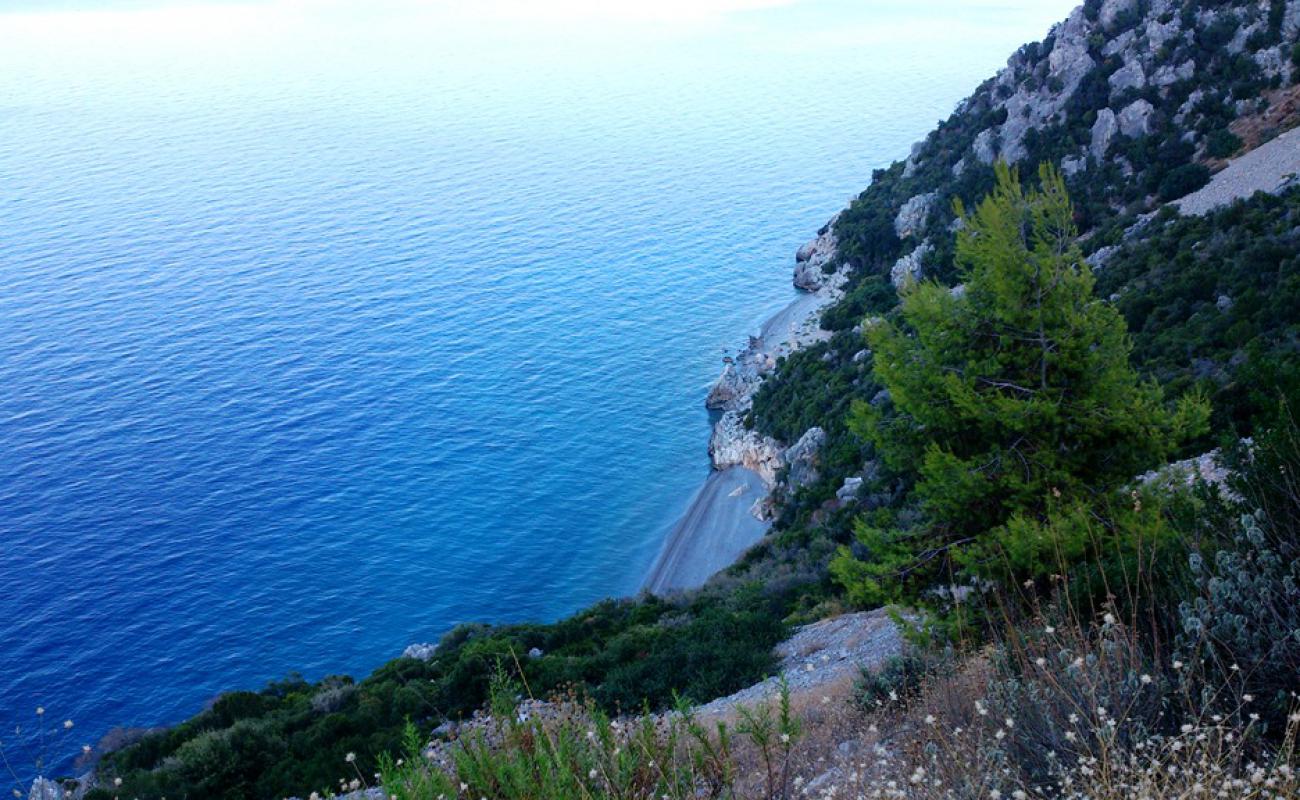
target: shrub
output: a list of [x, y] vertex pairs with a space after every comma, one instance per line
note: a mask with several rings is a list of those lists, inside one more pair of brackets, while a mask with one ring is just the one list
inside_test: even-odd
[[1210, 134], [1207, 139], [1207, 154], [1214, 158], [1227, 158], [1235, 154], [1242, 146], [1242, 140], [1230, 131], [1225, 129], [1219, 129]]
[[1185, 661], [1199, 663], [1214, 677], [1211, 689], [1221, 683], [1233, 687], [1233, 697], [1247, 695], [1257, 698], [1252, 707], [1262, 718], [1262, 724], [1275, 735], [1285, 729], [1286, 717], [1296, 705], [1297, 678], [1300, 674], [1300, 480], [1300, 433], [1292, 423], [1265, 435], [1248, 457], [1236, 486], [1256, 510], [1242, 515], [1232, 530], [1229, 542], [1208, 561], [1193, 553], [1190, 564], [1196, 573], [1198, 593], [1179, 607], [1184, 629], [1179, 648]]
[[1201, 164], [1192, 163], [1173, 168], [1166, 173], [1160, 181], [1157, 192], [1160, 199], [1166, 202], [1181, 198], [1205, 186], [1212, 179], [1209, 169]]

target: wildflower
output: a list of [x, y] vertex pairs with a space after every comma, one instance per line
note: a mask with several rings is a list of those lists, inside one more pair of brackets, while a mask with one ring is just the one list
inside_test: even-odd
[[68, 719], [63, 722], [63, 727], [66, 731], [66, 729], [71, 729], [74, 724], [72, 720]]
[[1038, 667], [1043, 668], [1045, 667], [1047, 662], [1045, 658], [1040, 656], [1035, 659], [1035, 663]]
[[1177, 670], [1181, 670], [1185, 664], [1180, 660], [1175, 660], [1173, 663], [1173, 669]]
[[1112, 613], [1108, 612], [1103, 616], [1103, 622], [1108, 625], [1113, 625], [1117, 622], [1115, 617]]
[[783, 744], [788, 744], [790, 741], [790, 735], [787, 733], [782, 733], [780, 738]]
[[120, 777], [116, 777], [115, 779], [114, 777], [114, 786], [119, 788], [122, 784], [122, 780]]
[[91, 751], [91, 746], [87, 744], [83, 744], [82, 748], [83, 754], [89, 754]]
[[598, 774], [597, 770], [593, 768], [589, 771], [588, 775], [589, 779], [595, 780]]
[[1050, 635], [1054, 634], [1057, 630], [1053, 627], [1055, 626], [1047, 625], [1044, 630], [1046, 634]]
[[45, 708], [41, 706], [37, 706], [36, 712], [37, 716], [43, 716], [45, 712]]
[[1241, 697], [1244, 703], [1248, 703], [1253, 702], [1254, 698], [1252, 694], [1245, 694]]
[[345, 757], [345, 761], [348, 763], [354, 763], [356, 759], [356, 756], [354, 752], [348, 752]]
[[1145, 685], [1151, 684], [1153, 679], [1149, 674], [1142, 674], [1140, 677], [1140, 682]]

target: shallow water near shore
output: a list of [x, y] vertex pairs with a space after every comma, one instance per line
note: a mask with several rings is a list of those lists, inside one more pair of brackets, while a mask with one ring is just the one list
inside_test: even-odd
[[224, 689], [257, 687], [288, 672], [364, 674], [414, 641], [433, 641], [459, 621], [551, 619], [603, 597], [636, 592], [668, 533], [708, 474], [705, 393], [724, 356], [791, 299], [792, 253], [881, 167], [898, 157], [1023, 41], [1040, 38], [1070, 4], [1013, 3], [695, 3], [678, 16], [631, 4], [613, 16], [574, 2], [536, 16], [533, 4], [490, 3], [482, 13], [393, 2], [354, 12], [337, 3], [283, 2], [218, 5], [73, 3], [0, 5], [0, 695], [6, 752], [21, 773], [37, 758], [34, 707], [78, 723], [47, 754], [58, 764], [113, 726], [177, 722]]

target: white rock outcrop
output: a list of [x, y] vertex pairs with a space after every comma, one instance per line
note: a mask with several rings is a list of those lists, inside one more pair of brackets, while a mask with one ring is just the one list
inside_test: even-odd
[[1099, 160], [1103, 159], [1109, 150], [1115, 136], [1119, 130], [1117, 119], [1115, 112], [1109, 108], [1104, 108], [1098, 112], [1091, 131], [1091, 140], [1089, 151], [1093, 158]]
[[1134, 60], [1125, 63], [1122, 67], [1113, 73], [1108, 80], [1112, 99], [1117, 98], [1128, 90], [1144, 88], [1147, 83], [1146, 74], [1140, 61]]
[[1139, 99], [1130, 104], [1120, 111], [1117, 118], [1120, 133], [1129, 138], [1136, 138], [1150, 134], [1152, 130], [1152, 123], [1155, 110], [1149, 101], [1143, 99]]
[[742, 413], [728, 410], [714, 426], [708, 449], [714, 468], [719, 470], [734, 466], [741, 466], [758, 474], [770, 491], [777, 485], [777, 474], [786, 465], [783, 456], [784, 448], [775, 440], [745, 427]]
[[922, 229], [935, 201], [937, 194], [933, 192], [912, 197], [902, 205], [894, 221], [895, 232], [899, 239], [907, 239]]
[[836, 255], [837, 241], [834, 231], [834, 225], [839, 216], [838, 214], [827, 223], [818, 236], [801, 247], [796, 253], [796, 266], [794, 272], [793, 283], [797, 288], [809, 291], [815, 291], [823, 287], [828, 282], [828, 274], [826, 267], [832, 263]]
[[895, 288], [901, 288], [909, 281], [920, 281], [924, 276], [923, 264], [925, 259], [933, 250], [933, 245], [927, 240], [918, 246], [909, 253], [899, 258], [891, 268], [890, 279]]

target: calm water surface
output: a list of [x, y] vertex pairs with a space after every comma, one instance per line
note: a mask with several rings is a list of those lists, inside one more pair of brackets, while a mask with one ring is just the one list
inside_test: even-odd
[[703, 395], [725, 352], [789, 299], [792, 252], [880, 168], [899, 156], [1023, 41], [1040, 38], [1070, 2], [745, 2], [582, 3], [370, 4], [284, 3], [0, 3], [0, 720], [6, 754], [24, 777], [36, 755], [31, 725], [37, 704], [78, 724], [50, 753], [62, 758], [114, 726], [177, 722], [223, 689], [257, 686], [286, 674], [361, 673], [463, 620], [551, 619], [603, 597], [634, 592], [667, 532], [708, 470]]

